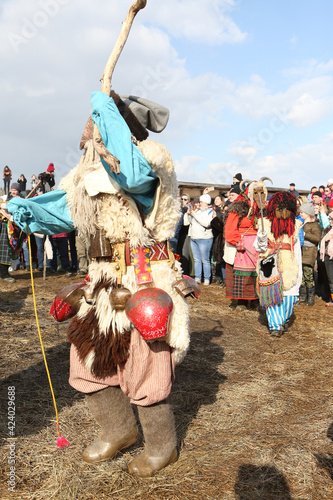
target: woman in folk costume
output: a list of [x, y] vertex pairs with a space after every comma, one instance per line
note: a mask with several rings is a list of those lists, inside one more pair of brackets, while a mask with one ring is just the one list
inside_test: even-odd
[[[225, 242], [224, 259], [226, 263], [226, 297], [232, 299], [232, 303], [230, 307], [247, 306], [248, 301], [255, 301], [257, 298], [255, 287], [257, 256], [257, 252], [253, 249], [253, 243], [256, 237], [255, 219], [256, 215], [253, 211], [250, 213], [249, 201], [241, 194], [239, 194], [227, 210], [227, 219], [225, 225]], [[231, 194], [235, 191], [240, 193], [240, 188], [238, 185], [231, 189]]]
[[295, 219], [297, 213], [296, 198], [288, 192], [277, 192], [270, 199], [266, 208], [267, 216], [260, 221], [257, 237], [254, 246], [260, 253], [258, 261], [258, 292], [261, 304], [266, 310], [270, 334], [279, 338], [287, 328], [299, 293], [299, 288], [302, 281], [302, 265], [301, 248], [299, 238], [299, 232], [302, 226], [302, 222]]
[[[146, 126], [156, 132], [162, 131], [168, 120], [168, 113], [166, 109], [139, 98], [124, 100], [114, 93], [110, 96], [110, 85], [106, 85], [104, 76], [103, 91], [92, 93], [92, 112], [81, 141], [84, 153], [79, 164], [60, 182], [59, 189], [31, 200], [24, 211], [23, 203], [7, 207], [22, 226], [27, 222], [31, 232], [56, 232], [76, 227], [79, 233], [90, 238], [92, 258], [84, 290], [72, 304], [77, 313], [69, 324], [68, 337], [71, 343], [70, 374], [69, 382], [74, 388], [87, 394], [87, 403], [92, 414], [101, 427], [100, 437], [83, 451], [83, 459], [91, 464], [113, 458], [118, 451], [130, 446], [138, 440], [137, 424], [131, 405], [136, 404], [145, 440], [145, 451], [129, 463], [129, 472], [140, 477], [148, 477], [177, 459], [175, 423], [170, 398], [175, 365], [183, 360], [189, 345], [189, 310], [185, 296], [200, 292], [194, 280], [182, 279], [182, 272], [174, 258], [168, 242], [173, 235], [179, 219], [178, 187], [173, 163], [169, 153], [162, 144], [145, 140], [148, 134], [136, 117]], [[48, 203], [53, 201], [59, 206], [51, 223], [52, 209]], [[136, 2], [136, 12], [145, 6], [145, 1]], [[194, 288], [186, 286], [191, 280]], [[47, 213], [47, 223], [42, 213]]]

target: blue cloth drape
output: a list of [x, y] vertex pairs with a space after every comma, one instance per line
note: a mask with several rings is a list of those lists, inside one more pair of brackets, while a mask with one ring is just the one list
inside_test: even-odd
[[29, 199], [24, 199], [17, 197], [12, 198], [8, 203], [6, 207], [7, 211], [13, 215], [13, 221], [26, 233], [27, 225], [30, 233], [35, 232], [48, 235], [57, 234], [64, 232], [69, 232], [74, 230], [73, 222], [69, 213], [69, 208], [66, 199], [66, 192], [62, 190], [57, 190]]
[[91, 99], [92, 111], [91, 115], [92, 119], [97, 126], [99, 130], [105, 146], [120, 162], [120, 175], [112, 173], [108, 164], [102, 160], [103, 165], [109, 175], [116, 180], [116, 182], [140, 204], [144, 215], [148, 214], [152, 207], [156, 189], [159, 182], [149, 163], [136, 146], [132, 143], [130, 130], [125, 121], [120, 114], [118, 109], [112, 98], [101, 92], [93, 92]]

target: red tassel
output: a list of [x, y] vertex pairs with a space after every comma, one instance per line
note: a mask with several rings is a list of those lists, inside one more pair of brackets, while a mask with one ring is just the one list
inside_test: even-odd
[[59, 434], [57, 441], [57, 447], [59, 448], [63, 448], [65, 446], [70, 446], [70, 443], [63, 437]]

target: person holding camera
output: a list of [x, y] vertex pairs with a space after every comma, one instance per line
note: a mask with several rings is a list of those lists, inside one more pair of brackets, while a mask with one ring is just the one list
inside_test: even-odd
[[189, 235], [191, 239], [191, 248], [194, 260], [195, 280], [199, 283], [201, 283], [202, 271], [204, 275], [204, 285], [210, 285], [211, 274], [210, 255], [213, 242], [213, 232], [211, 228], [211, 222], [214, 215], [211, 205], [211, 196], [207, 193], [200, 196], [200, 208], [197, 212], [190, 206], [184, 216], [184, 225], [189, 226]]
[[38, 178], [41, 182], [43, 191], [43, 193], [50, 192], [55, 185], [54, 170], [55, 172], [54, 164], [50, 163], [46, 171], [40, 174], [39, 174]]

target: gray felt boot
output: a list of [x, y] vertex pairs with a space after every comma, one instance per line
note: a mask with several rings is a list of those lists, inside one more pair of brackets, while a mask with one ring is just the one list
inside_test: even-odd
[[100, 391], [91, 394], [87, 394], [87, 401], [89, 409], [92, 415], [101, 427], [99, 438], [84, 450], [82, 456], [83, 460], [89, 463], [96, 463], [113, 458], [117, 452], [134, 444], [138, 438], [138, 431], [134, 414], [128, 398], [119, 387], [109, 387]]
[[174, 416], [171, 404], [167, 400], [148, 407], [138, 406], [138, 412], [145, 440], [145, 451], [130, 463], [128, 469], [129, 473], [143, 478], [153, 476], [156, 472], [173, 463], [177, 460], [177, 443], [175, 427]]

